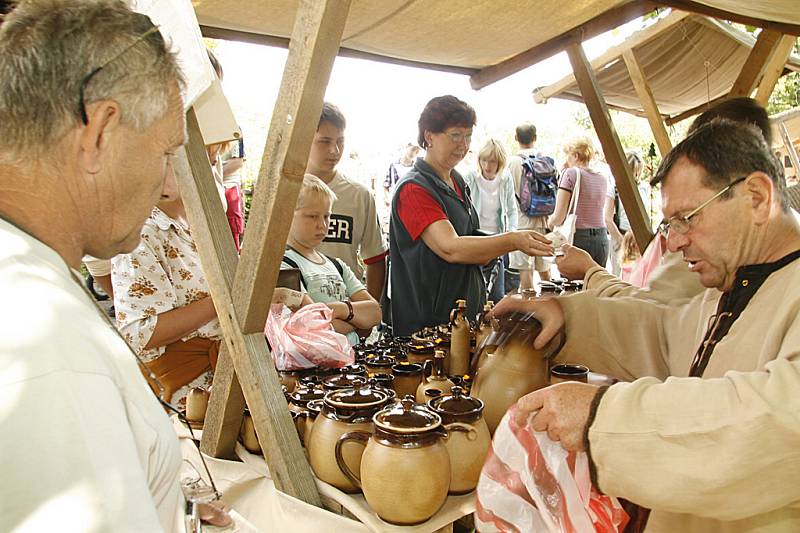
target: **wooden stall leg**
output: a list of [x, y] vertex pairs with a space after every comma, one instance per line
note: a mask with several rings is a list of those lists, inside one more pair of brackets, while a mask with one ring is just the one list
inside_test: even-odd
[[654, 97], [640, 65], [632, 49], [623, 52], [622, 56], [638, 96], [642, 104], [657, 145], [661, 154], [662, 158], [672, 149], [672, 143]]
[[765, 108], [772, 93], [777, 82], [784, 70], [787, 61], [795, 43], [796, 37], [792, 35], [783, 35], [777, 45], [774, 53], [764, 68], [763, 74], [756, 93], [755, 100]]

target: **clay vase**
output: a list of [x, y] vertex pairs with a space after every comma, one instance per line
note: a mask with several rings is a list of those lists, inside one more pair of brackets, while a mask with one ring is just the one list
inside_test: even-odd
[[[450, 478], [450, 464], [446, 448], [442, 441], [445, 433], [442, 429], [440, 417], [423, 406], [415, 403], [412, 397], [408, 396], [399, 402], [377, 413], [373, 418], [375, 429], [374, 435], [364, 432], [350, 432], [341, 436], [336, 445], [336, 457], [342, 471], [353, 483], [362, 486], [365, 498], [374, 512], [384, 521], [399, 525], [414, 525], [425, 521], [432, 517], [446, 501]], [[361, 461], [360, 470], [354, 470], [348, 466], [343, 454], [344, 446], [352, 441], [365, 443], [366, 447]]]
[[471, 350], [471, 330], [469, 322], [466, 316], [466, 300], [457, 300], [457, 307], [452, 310], [450, 317], [451, 331], [449, 365], [446, 365], [447, 374], [452, 375], [463, 376], [469, 372], [469, 366]]
[[453, 387], [450, 395], [442, 395], [428, 401], [429, 408], [441, 417], [445, 428], [449, 434], [445, 444], [450, 459], [451, 475], [449, 493], [454, 494], [462, 494], [470, 492], [476, 488], [491, 441], [491, 437], [483, 415], [484, 404], [480, 399], [466, 396], [461, 387]]
[[[358, 486], [350, 481], [342, 472], [337, 464], [335, 452], [336, 443], [340, 436], [348, 432], [359, 431], [371, 433], [373, 429], [372, 416], [387, 403], [387, 394], [382, 391], [375, 391], [360, 383], [356, 388], [337, 390], [326, 393], [321, 412], [314, 422], [306, 444], [311, 467], [317, 477], [345, 492], [354, 493], [360, 490]], [[346, 465], [354, 471], [359, 471], [363, 446], [356, 443], [348, 443], [341, 451]]]
[[415, 393], [417, 403], [425, 404], [427, 402], [426, 391], [429, 389], [434, 389], [444, 393], [448, 392], [454, 385], [450, 379], [446, 376], [444, 369], [445, 353], [437, 349], [433, 363], [426, 362], [424, 369], [432, 368], [430, 375], [423, 370], [423, 378]]
[[471, 390], [471, 395], [482, 400], [484, 404], [484, 418], [492, 434], [508, 408], [522, 396], [549, 384], [549, 361], [560, 349], [564, 342], [563, 332], [556, 336], [541, 350], [535, 349], [533, 345], [534, 340], [541, 330], [541, 323], [530, 314], [512, 313], [499, 319], [499, 330], [491, 335], [486, 342], [496, 346], [494, 353], [488, 357], [478, 373]]
[[423, 369], [422, 365], [408, 362], [402, 362], [392, 366], [392, 373], [395, 378], [392, 385], [396, 393], [398, 398], [402, 398], [408, 395], [414, 396], [418, 387], [421, 382], [423, 374]]
[[203, 425], [208, 405], [210, 393], [205, 389], [201, 387], [193, 387], [188, 393], [186, 400], [186, 418], [195, 428]]

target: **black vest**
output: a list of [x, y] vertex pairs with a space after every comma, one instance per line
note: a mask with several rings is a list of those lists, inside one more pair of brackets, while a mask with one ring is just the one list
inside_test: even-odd
[[473, 319], [483, 307], [486, 299], [485, 283], [479, 265], [451, 264], [442, 259], [425, 244], [421, 237], [412, 240], [397, 213], [397, 202], [402, 188], [411, 182], [425, 189], [440, 205], [459, 236], [474, 235], [479, 226], [479, 217], [469, 199], [469, 192], [462, 177], [456, 171], [452, 172], [453, 180], [464, 196], [464, 201], [446, 184], [437, 177], [432, 167], [422, 159], [418, 157], [412, 170], [398, 183], [393, 199], [389, 233], [390, 237], [391, 263], [390, 269], [391, 285], [391, 309], [393, 333], [397, 335], [408, 335], [423, 328], [448, 322], [450, 313], [458, 299], [467, 299], [467, 316]]

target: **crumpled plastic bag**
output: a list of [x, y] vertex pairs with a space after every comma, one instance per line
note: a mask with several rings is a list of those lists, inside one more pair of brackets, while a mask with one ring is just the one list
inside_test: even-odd
[[644, 253], [636, 262], [627, 281], [633, 285], [641, 288], [647, 286], [650, 275], [660, 264], [664, 254], [662, 250], [662, 241], [663, 237], [657, 232], [655, 237], [651, 240]]
[[477, 486], [477, 504], [475, 522], [477, 530], [483, 533], [494, 532], [593, 532], [614, 533], [623, 531], [629, 518], [617, 499], [599, 493], [591, 484], [588, 461], [585, 453], [566, 452], [558, 442], [550, 440], [546, 432], [535, 432], [528, 426], [520, 427], [513, 418], [517, 410], [515, 405], [506, 414], [498, 426]]
[[284, 304], [271, 305], [264, 331], [271, 348], [272, 356], [277, 369], [283, 371], [299, 370], [315, 367], [336, 368], [352, 364], [355, 358], [353, 350], [346, 336], [336, 332], [331, 324], [332, 310], [324, 303], [316, 303], [301, 308], [294, 313]]

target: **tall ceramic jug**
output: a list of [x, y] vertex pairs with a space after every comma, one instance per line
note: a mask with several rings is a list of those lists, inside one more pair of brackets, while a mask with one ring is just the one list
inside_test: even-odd
[[[451, 380], [447, 378], [444, 369], [445, 352], [437, 349], [432, 366], [431, 374], [424, 377], [427, 372], [423, 372], [423, 379], [416, 391], [416, 402], [424, 404], [427, 402], [426, 391], [430, 389], [434, 389], [444, 393], [449, 392], [454, 385]], [[431, 368], [431, 361], [425, 363], [425, 369]]]
[[532, 314], [513, 313], [499, 318], [498, 331], [491, 334], [485, 342], [496, 347], [493, 354], [489, 355], [477, 375], [471, 391], [472, 396], [479, 398], [484, 402], [484, 418], [492, 434], [507, 410], [523, 395], [548, 385], [549, 377], [549, 361], [558, 351], [564, 343], [563, 333], [559, 333], [541, 350], [534, 349], [533, 342], [541, 330], [541, 324]]
[[450, 317], [451, 331], [449, 363], [449, 375], [463, 376], [469, 372], [469, 366], [471, 347], [471, 334], [469, 321], [466, 316], [466, 300], [457, 300], [457, 307], [452, 310]]

